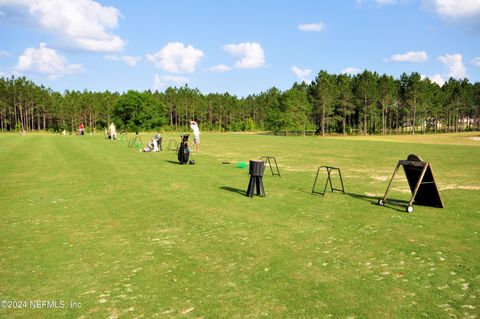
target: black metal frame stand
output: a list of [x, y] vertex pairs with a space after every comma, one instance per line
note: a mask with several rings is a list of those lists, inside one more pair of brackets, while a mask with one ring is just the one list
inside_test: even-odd
[[[276, 159], [275, 157], [269, 156], [263, 156], [259, 159], [263, 161], [264, 161], [266, 166], [267, 166], [267, 162], [272, 174], [272, 176], [277, 176], [281, 177]], [[275, 166], [276, 171], [275, 173], [271, 162], [272, 158], [273, 159]]]
[[[413, 206], [413, 202], [416, 195], [421, 184], [421, 182], [426, 171], [428, 167], [428, 162], [423, 168], [421, 174], [421, 176], [417, 183], [415, 187], [415, 189], [408, 203], [405, 207], [408, 213], [412, 213], [414, 209]], [[398, 170], [403, 164], [401, 163], [404, 161], [399, 161], [396, 166], [393, 173], [384, 195], [383, 198], [378, 200], [378, 204], [381, 206], [385, 206], [387, 200], [387, 196], [393, 181]]]
[[128, 143], [128, 148], [131, 148], [137, 145], [137, 142], [141, 143], [140, 144], [140, 146], [144, 144], [143, 143], [141, 137], [139, 135], [135, 135], [135, 137], [130, 139]]
[[123, 131], [120, 136], [120, 137], [119, 141], [122, 142], [125, 140], [126, 141], [128, 141], [128, 133], [124, 131]]
[[[345, 193], [344, 186], [340, 168], [328, 166], [319, 166], [317, 170], [316, 176], [312, 189], [312, 194], [319, 194], [323, 196], [325, 195], [328, 183], [330, 186], [331, 192], [336, 191], [341, 191], [344, 195]], [[327, 179], [324, 188], [323, 192], [321, 192], [315, 191], [315, 188], [319, 174], [319, 173], [322, 168], [325, 168], [327, 171]], [[332, 170], [334, 170], [338, 171], [342, 188], [341, 189], [335, 188], [333, 187], [331, 179], [331, 174]]]
[[[434, 177], [432, 172], [430, 162], [422, 162], [421, 158], [413, 154], [410, 154], [407, 159], [398, 161], [384, 195], [383, 198], [378, 200], [378, 204], [381, 206], [385, 206], [390, 188], [395, 177], [400, 167], [403, 166], [406, 176], [412, 195], [409, 201], [405, 206], [406, 212], [411, 213], [414, 211], [413, 203], [417, 200], [422, 204], [443, 208], [443, 202], [438, 191]], [[416, 198], [418, 194], [420, 198]]]
[[[174, 139], [169, 139], [169, 144], [168, 142], [167, 150], [178, 151], [179, 147], [179, 146], [178, 142]], [[174, 146], [174, 148], [171, 147]]]

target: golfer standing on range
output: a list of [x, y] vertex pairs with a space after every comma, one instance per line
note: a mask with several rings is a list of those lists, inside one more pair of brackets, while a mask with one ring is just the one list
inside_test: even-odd
[[194, 137], [194, 141], [196, 152], [199, 153], [200, 151], [200, 131], [196, 122], [192, 120], [191, 122], [190, 120], [190, 127], [193, 131]]
[[84, 125], [82, 122], [79, 127], [79, 135], [84, 135]]

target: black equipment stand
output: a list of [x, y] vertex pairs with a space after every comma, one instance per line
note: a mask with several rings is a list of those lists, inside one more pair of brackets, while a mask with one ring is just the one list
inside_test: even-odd
[[412, 213], [414, 209], [413, 206], [413, 202], [423, 205], [444, 208], [443, 203], [437, 188], [431, 167], [430, 162], [423, 162], [420, 157], [414, 154], [410, 154], [407, 158], [407, 160], [402, 160], [398, 161], [383, 198], [378, 200], [378, 204], [381, 206], [385, 206], [389, 190], [396, 174], [400, 166], [403, 166], [404, 170], [412, 195], [408, 203], [405, 208], [408, 213]]
[[[277, 176], [281, 177], [277, 163], [276, 158], [271, 156], [263, 156], [259, 159], [265, 162], [265, 166], [269, 165], [272, 175], [273, 176]], [[275, 172], [274, 170], [271, 162], [272, 158], [275, 165]]]
[[120, 137], [120, 142], [127, 141], [128, 141], [128, 133], [124, 131], [122, 131]]
[[178, 151], [179, 145], [177, 141], [173, 139], [169, 139], [168, 146], [167, 145], [167, 150]]
[[266, 196], [262, 179], [265, 167], [265, 161], [251, 160], [250, 159], [249, 168], [250, 179], [247, 191], [246, 196], [253, 197], [254, 193], [254, 188], [256, 188], [256, 195], [263, 197], [267, 197]]
[[140, 146], [144, 144], [143, 143], [141, 138], [137, 133], [134, 138], [131, 138], [128, 142], [128, 148], [137, 147], [137, 146], [142, 147]]
[[[336, 191], [341, 191], [344, 195], [345, 193], [344, 186], [340, 168], [328, 166], [320, 166], [317, 170], [316, 176], [312, 189], [312, 194], [319, 194], [323, 196], [325, 195], [328, 183], [330, 186], [331, 192]], [[315, 191], [315, 188], [319, 174], [319, 173], [322, 168], [325, 168], [327, 172], [327, 179], [324, 188], [323, 192], [321, 192]], [[340, 177], [341, 189], [335, 188], [332, 186], [331, 173], [334, 170], [338, 171], [339, 177]]]

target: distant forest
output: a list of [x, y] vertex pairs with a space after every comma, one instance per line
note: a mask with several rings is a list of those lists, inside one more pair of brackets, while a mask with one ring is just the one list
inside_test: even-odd
[[121, 94], [116, 92], [66, 91], [62, 93], [37, 85], [24, 77], [0, 78], [0, 131], [76, 131], [80, 123], [84, 123], [88, 132], [102, 130], [111, 122], [115, 123], [118, 129], [132, 131], [186, 131], [188, 120], [195, 119], [203, 131], [315, 131], [319, 134], [387, 134], [443, 132], [456, 132], [480, 129], [480, 82], [470, 83], [467, 79], [459, 80], [450, 78], [442, 87], [417, 73], [402, 74], [399, 79], [367, 70], [354, 76], [344, 74], [336, 75], [321, 70], [311, 83], [295, 83], [290, 89], [283, 91], [273, 87], [263, 92], [245, 97], [239, 97], [225, 93], [202, 94], [199, 90], [188, 87], [168, 88], [164, 92], [152, 91], [137, 92], [132, 90]]

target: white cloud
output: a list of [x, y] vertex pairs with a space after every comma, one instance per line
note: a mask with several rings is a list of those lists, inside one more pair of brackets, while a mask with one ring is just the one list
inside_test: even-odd
[[223, 47], [224, 51], [228, 52], [233, 56], [240, 57], [240, 60], [236, 61], [235, 67], [240, 68], [255, 68], [264, 67], [265, 63], [264, 51], [260, 44], [255, 42], [243, 42], [245, 43], [233, 44], [228, 44]]
[[437, 73], [431, 76], [427, 76], [423, 74], [421, 74], [421, 79], [423, 80], [427, 78], [432, 82], [438, 84], [439, 86], [443, 86], [446, 81], [445, 80], [441, 75]]
[[442, 87], [446, 82], [445, 78], [449, 78], [451, 77], [457, 79], [462, 79], [467, 77], [466, 69], [462, 61], [463, 58], [461, 54], [446, 54], [448, 55], [438, 57], [438, 60], [444, 64], [446, 68], [446, 72], [443, 76], [439, 73], [429, 76], [422, 75], [422, 79], [429, 78], [432, 82], [436, 83]]
[[53, 79], [61, 77], [67, 74], [72, 74], [84, 71], [84, 69], [81, 64], [68, 64], [65, 58], [52, 49], [47, 47], [45, 43], [40, 43], [39, 48], [27, 48], [24, 52], [24, 54], [19, 57], [18, 63], [14, 70], [20, 73], [31, 73], [44, 74], [48, 75], [50, 79]]
[[301, 81], [308, 82], [310, 82], [306, 79], [311, 73], [311, 69], [301, 69], [295, 66], [291, 66], [293, 67], [290, 69], [293, 74], [298, 77]]
[[324, 23], [320, 22], [319, 23], [303, 24], [298, 25], [298, 29], [304, 32], [319, 32], [324, 30], [325, 28], [325, 27]]
[[168, 72], [175, 73], [192, 73], [200, 61], [204, 54], [202, 50], [196, 49], [190, 45], [186, 46], [182, 43], [178, 42], [170, 42], [160, 50], [153, 54], [147, 54], [146, 56], [149, 61], [153, 63], [156, 67]]
[[36, 0], [32, 1], [20, 0], [1, 0], [0, 7], [8, 8], [13, 15], [20, 15], [16, 18], [12, 16], [13, 19], [29, 26], [33, 25], [41, 30], [54, 35], [59, 39], [62, 44], [75, 48], [88, 51], [101, 52], [117, 52], [122, 50], [125, 46], [126, 42], [116, 35], [110, 32], [109, 29], [117, 28], [120, 13], [116, 8], [103, 6], [97, 2], [92, 0], [77, 0], [73, 1], [57, 0]]
[[344, 69], [341, 72], [341, 74], [345, 74], [354, 75], [361, 73], [361, 70], [357, 68], [353, 67], [348, 67]]
[[399, 2], [396, 0], [375, 0], [375, 2], [379, 5], [395, 5]]
[[162, 90], [168, 86], [171, 86], [168, 84], [172, 84], [179, 87], [184, 85], [184, 84], [188, 83], [188, 79], [184, 77], [178, 76], [165, 75], [161, 75], [155, 74], [153, 84], [153, 89], [161, 91]]
[[477, 57], [471, 60], [471, 62], [472, 64], [476, 66], [480, 66], [480, 57]]
[[207, 71], [220, 73], [225, 72], [227, 72], [231, 70], [232, 69], [231, 67], [224, 64], [219, 64], [212, 67], [210, 67]]
[[396, 54], [392, 55], [389, 59], [390, 61], [399, 62], [417, 62], [415, 63], [421, 62], [425, 62], [428, 60], [428, 56], [426, 52], [424, 51], [410, 51], [404, 54]]
[[0, 50], [0, 58], [7, 57], [11, 55], [8, 51]]
[[445, 80], [440, 74], [434, 74], [436, 75], [428, 76], [428, 77], [432, 82], [437, 83], [439, 86], [443, 86], [446, 81]]
[[465, 66], [463, 64], [462, 60], [463, 58], [461, 54], [446, 54], [446, 55], [438, 57], [438, 60], [444, 64], [447, 70], [447, 76], [450, 77], [457, 79], [462, 79], [468, 76], [467, 75], [467, 74]]
[[459, 19], [475, 17], [480, 17], [480, 1], [476, 0], [422, 0], [423, 4], [427, 6], [432, 8], [436, 13], [445, 18]]
[[138, 61], [142, 60], [141, 59], [141, 57], [137, 56], [138, 57], [125, 55], [124, 56], [112, 55], [108, 55], [104, 57], [107, 58], [105, 59], [116, 61], [121, 61], [132, 67], [137, 65]]

